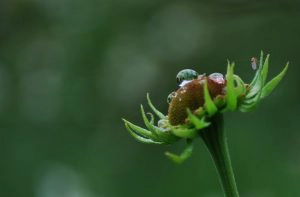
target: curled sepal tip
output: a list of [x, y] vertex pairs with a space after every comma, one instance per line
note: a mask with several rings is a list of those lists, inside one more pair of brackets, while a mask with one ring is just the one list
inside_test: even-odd
[[[175, 139], [174, 135], [173, 137], [169, 130], [163, 128], [159, 128], [159, 127], [154, 125], [154, 124], [149, 121], [146, 115], [142, 104], [141, 106], [141, 112], [144, 122], [144, 123], [151, 133], [152, 135], [152, 139], [162, 141], [167, 144], [173, 142]], [[149, 114], [151, 114], [150, 112]]]
[[165, 154], [169, 159], [178, 164], [181, 164], [182, 163], [190, 157], [193, 151], [193, 145], [192, 140], [188, 139], [187, 142], [186, 146], [182, 153], [179, 155], [169, 152], [165, 152]]

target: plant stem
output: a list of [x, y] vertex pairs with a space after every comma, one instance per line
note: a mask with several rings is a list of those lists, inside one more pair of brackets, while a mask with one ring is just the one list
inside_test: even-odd
[[229, 153], [228, 149], [227, 140], [223, 127], [223, 117], [221, 114], [217, 114], [212, 118], [211, 122], [212, 124], [207, 129], [203, 130], [200, 134], [208, 149], [212, 157], [216, 167], [219, 174], [220, 180], [226, 197], [239, 197], [239, 196], [236, 184], [232, 167]]

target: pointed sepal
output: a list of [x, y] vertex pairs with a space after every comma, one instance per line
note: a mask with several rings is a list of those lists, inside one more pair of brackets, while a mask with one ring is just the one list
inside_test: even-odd
[[207, 81], [205, 81], [204, 86], [204, 106], [207, 112], [210, 117], [214, 115], [218, 110], [218, 109], [212, 99], [209, 92], [208, 87]]
[[156, 141], [155, 141], [152, 139], [150, 139], [152, 136], [151, 132], [144, 129], [135, 125], [132, 123], [124, 119], [123, 119], [126, 128], [129, 132], [133, 138], [142, 143], [151, 144], [164, 144], [164, 142]]
[[234, 68], [235, 64], [233, 63], [228, 62], [226, 78], [227, 81], [226, 86], [226, 101], [227, 107], [226, 105], [226, 110], [230, 110], [232, 111], [236, 109], [237, 107], [237, 97], [235, 92], [234, 81]]
[[143, 105], [141, 105], [141, 113], [145, 124], [148, 129], [153, 133], [153, 137], [152, 138], [156, 139], [160, 139], [160, 141], [167, 143], [173, 142], [175, 139], [175, 137], [169, 132], [171, 131], [161, 128], [160, 128], [152, 124], [151, 123], [148, 119], [144, 110]]
[[289, 63], [287, 63], [283, 70], [275, 77], [271, 80], [264, 86], [262, 90], [261, 99], [263, 99], [269, 95], [270, 94], [271, 94], [274, 89], [275, 88], [276, 88], [279, 83], [285, 75], [288, 69], [289, 65]]
[[205, 117], [200, 118], [195, 115], [188, 109], [187, 111], [188, 115], [188, 118], [190, 121], [194, 126], [197, 130], [199, 130], [207, 127], [211, 124], [210, 123], [205, 121]]
[[178, 126], [174, 126], [171, 128], [171, 132], [176, 136], [180, 138], [189, 138], [191, 139], [196, 137], [198, 133], [196, 128], [188, 128], [187, 126], [183, 125], [176, 125]]

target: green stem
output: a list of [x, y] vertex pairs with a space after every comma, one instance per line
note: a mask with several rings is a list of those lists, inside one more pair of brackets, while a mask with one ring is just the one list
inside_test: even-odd
[[239, 196], [236, 184], [232, 167], [229, 153], [228, 148], [226, 136], [224, 132], [223, 125], [223, 115], [219, 114], [213, 117], [211, 121], [211, 126], [201, 132], [201, 136], [207, 147], [212, 157], [216, 167], [219, 174], [220, 180], [226, 197], [239, 197]]

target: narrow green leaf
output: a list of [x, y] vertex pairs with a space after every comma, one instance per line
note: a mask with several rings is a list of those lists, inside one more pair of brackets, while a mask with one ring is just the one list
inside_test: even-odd
[[268, 96], [274, 89], [279, 83], [285, 75], [288, 69], [289, 65], [289, 63], [287, 63], [283, 70], [275, 77], [264, 86], [262, 92], [261, 99], [262, 99]]

